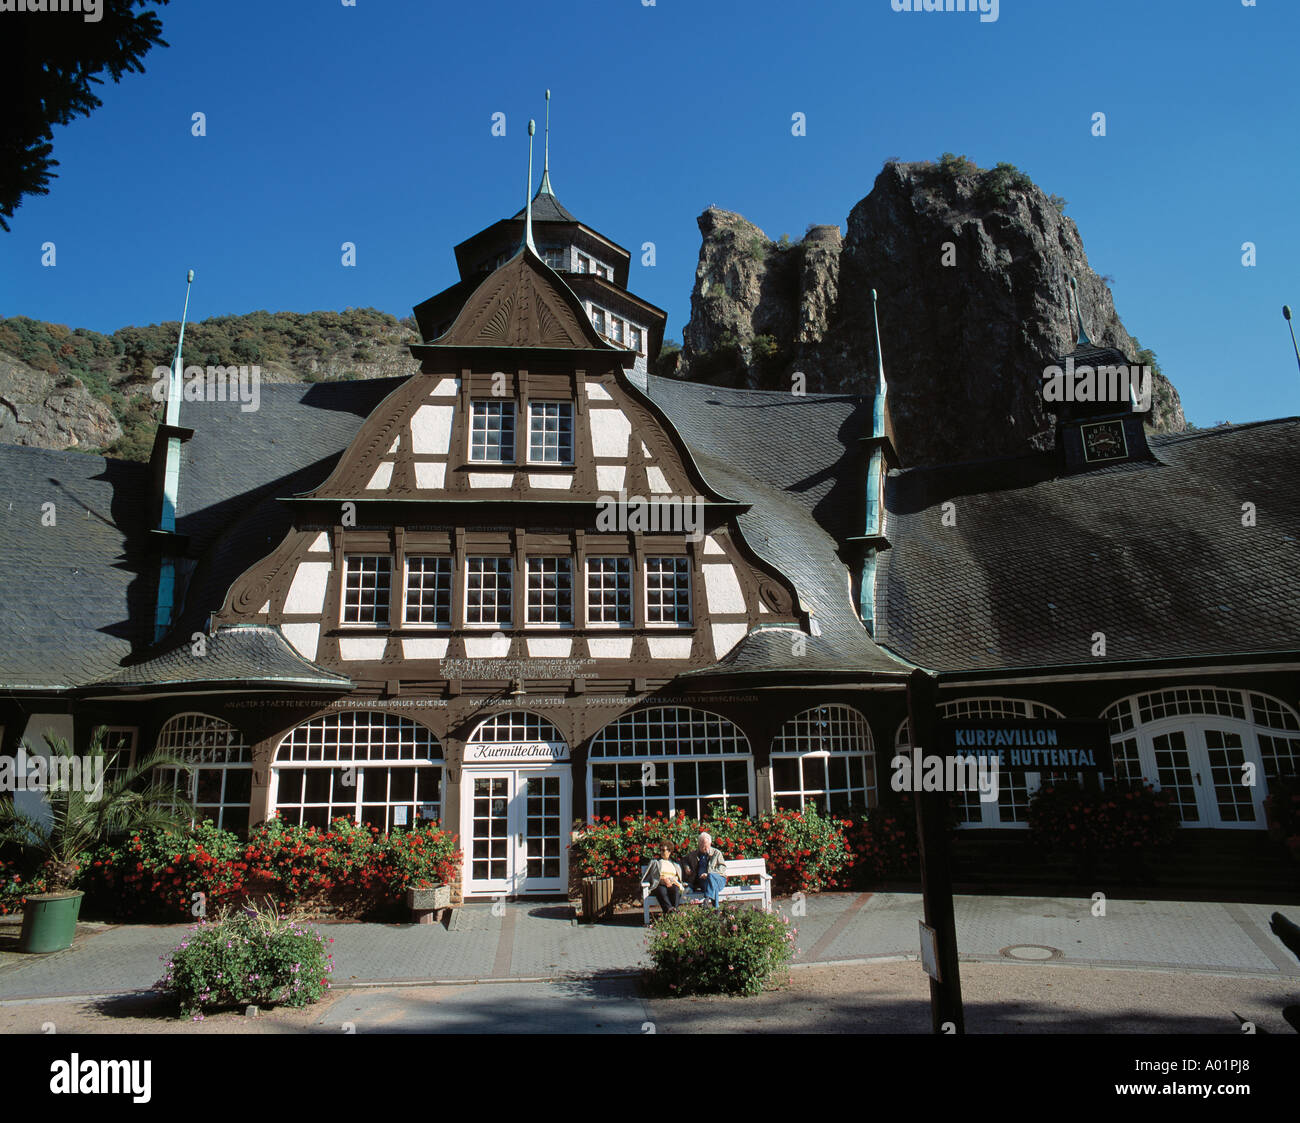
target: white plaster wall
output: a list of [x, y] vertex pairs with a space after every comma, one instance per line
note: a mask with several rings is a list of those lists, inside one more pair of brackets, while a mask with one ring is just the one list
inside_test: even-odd
[[746, 607], [743, 592], [734, 568], [730, 563], [707, 563], [702, 566], [705, 582], [707, 607], [711, 614], [730, 613], [745, 613]]
[[339, 639], [340, 651], [340, 658], [349, 661], [377, 661], [383, 658], [387, 642], [387, 637], [344, 637]]
[[598, 487], [602, 492], [615, 493], [624, 488], [626, 476], [626, 467], [622, 465], [596, 465], [597, 483]]
[[460, 380], [456, 378], [442, 378], [430, 392], [430, 397], [454, 397], [459, 391]]
[[597, 382], [587, 381], [585, 384], [588, 397], [594, 401], [611, 401], [612, 397], [601, 384]]
[[704, 554], [708, 555], [725, 554], [725, 550], [717, 541], [713, 536], [706, 536], [704, 546]]
[[323, 611], [329, 574], [331, 569], [331, 563], [323, 561], [308, 561], [300, 563], [292, 581], [285, 601], [284, 612], [288, 614], [317, 614]]
[[745, 624], [715, 624], [711, 627], [715, 658], [721, 658], [743, 639], [749, 627]]
[[498, 636], [489, 635], [482, 637], [465, 637], [466, 658], [504, 658], [509, 654], [510, 638], [504, 635]]
[[445, 485], [445, 479], [446, 467], [445, 463], [416, 462], [414, 466], [417, 487], [421, 489], [434, 490], [442, 489]]
[[587, 643], [590, 657], [604, 659], [621, 659], [625, 660], [631, 657], [633, 641], [631, 637], [592, 637], [587, 639]]
[[411, 418], [412, 451], [416, 453], [433, 453], [448, 454], [450, 447], [451, 433], [455, 407], [451, 405], [420, 405]]
[[650, 465], [646, 469], [649, 488], [652, 493], [671, 493], [672, 489], [660, 467]]
[[391, 481], [394, 465], [390, 462], [381, 462], [367, 485], [367, 490], [381, 490], [386, 489]]
[[593, 456], [600, 457], [627, 459], [631, 430], [631, 422], [620, 409], [594, 409], [589, 412], [592, 432]]
[[573, 644], [572, 638], [564, 637], [531, 637], [527, 639], [528, 654], [532, 657], [567, 658], [571, 656]]
[[315, 660], [317, 652], [320, 628], [320, 624], [310, 623], [285, 623], [281, 625], [281, 630], [292, 646], [305, 658], [309, 660]]
[[512, 486], [514, 476], [513, 472], [470, 472], [469, 477], [470, 489], [508, 488]]
[[692, 645], [692, 638], [688, 636], [679, 637], [675, 636], [649, 636], [647, 640], [651, 657], [657, 659], [685, 659], [690, 657]]
[[402, 639], [403, 657], [409, 660], [424, 660], [445, 658], [450, 639], [444, 638], [430, 637], [432, 638]]
[[328, 534], [321, 531], [308, 547], [308, 552], [328, 552], [330, 548]]

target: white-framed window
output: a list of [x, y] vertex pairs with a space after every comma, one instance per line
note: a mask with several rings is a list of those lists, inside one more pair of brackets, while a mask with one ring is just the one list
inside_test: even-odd
[[574, 620], [572, 559], [564, 556], [536, 556], [527, 558], [527, 590], [526, 623], [558, 626], [572, 626]]
[[586, 274], [591, 272], [591, 260], [586, 256], [579, 254], [577, 257], [577, 265], [576, 272], [580, 274]]
[[591, 308], [591, 316], [593, 325], [598, 333], [602, 335], [606, 334], [606, 314], [604, 310], [594, 305]]
[[611, 317], [612, 339], [617, 343], [622, 345], [624, 341], [624, 321], [617, 317]]
[[159, 780], [177, 790], [185, 788], [187, 798], [196, 805], [196, 821], [212, 819], [219, 828], [246, 836], [249, 825], [252, 779], [252, 750], [241, 732], [224, 720], [207, 714], [192, 712], [173, 716], [160, 729], [154, 749], [183, 759], [193, 767], [188, 775], [175, 769], [159, 769]]
[[590, 556], [586, 560], [587, 620], [589, 625], [629, 627], [634, 623], [632, 597], [631, 558], [627, 556]]
[[471, 402], [470, 462], [491, 463], [515, 463], [515, 402], [502, 400], [484, 400]]
[[451, 624], [451, 595], [452, 559], [447, 556], [406, 555], [406, 587], [404, 623], [445, 627]]
[[386, 627], [389, 623], [392, 558], [386, 555], [368, 555], [352, 554], [345, 557], [345, 579], [342, 608], [342, 623]]
[[629, 347], [639, 354], [643, 353], [643, 334], [640, 328], [629, 324]]
[[771, 756], [773, 800], [774, 808], [801, 810], [811, 803], [824, 813], [843, 815], [874, 805], [876, 792], [875, 760], [870, 729], [863, 715], [849, 706], [834, 704], [806, 710], [787, 721], [773, 741]]
[[107, 787], [128, 773], [136, 761], [137, 731], [136, 727], [106, 726], [103, 730], [103, 746], [105, 758], [105, 767], [104, 782]]
[[277, 748], [272, 766], [271, 810], [287, 823], [326, 828], [334, 818], [345, 817], [356, 823], [372, 825], [385, 832], [397, 827], [414, 826], [417, 819], [440, 820], [443, 747], [431, 731], [411, 719], [377, 711], [331, 713], [301, 724], [288, 733]]
[[542, 248], [541, 256], [546, 265], [558, 272], [567, 270], [567, 247], [561, 247], [547, 246]]
[[684, 555], [647, 557], [645, 574], [646, 596], [646, 618], [648, 624], [689, 625], [692, 619], [691, 559]]
[[1282, 700], [1256, 692], [1232, 688], [1189, 686], [1148, 692], [1121, 699], [1107, 707], [1100, 716], [1108, 722], [1112, 748], [1113, 780], [1146, 783], [1168, 793], [1184, 827], [1262, 829], [1267, 825], [1263, 805], [1271, 779], [1300, 776], [1300, 715]]
[[540, 742], [552, 744], [568, 744], [553, 722], [537, 714], [522, 710], [496, 714], [482, 721], [473, 731], [467, 741], [468, 746], [487, 744], [532, 744]]
[[753, 809], [753, 758], [747, 737], [734, 723], [721, 715], [687, 707], [665, 707], [633, 711], [604, 727], [590, 742], [588, 761], [589, 819], [608, 817], [617, 822], [627, 815], [664, 813], [668, 817], [683, 809], [688, 816], [702, 818], [714, 802], [741, 807], [747, 815]]
[[[998, 798], [996, 802], [981, 802], [978, 791], [955, 792], [951, 797], [960, 828], [1027, 828], [1027, 812], [1030, 795], [1042, 784], [1043, 776], [1038, 773], [1000, 771], [998, 775]], [[993, 697], [979, 697], [939, 703], [939, 719], [976, 718], [1044, 719], [1064, 717], [1060, 711], [1031, 700]], [[895, 745], [901, 750], [910, 748], [910, 734], [907, 719], [899, 727]], [[1065, 778], [1066, 773], [1052, 774], [1055, 778]], [[1079, 775], [1073, 774], [1068, 777], [1076, 780]]]
[[529, 403], [529, 463], [572, 464], [574, 457], [573, 403], [565, 401], [537, 401]]
[[513, 559], [508, 556], [470, 556], [466, 562], [466, 583], [465, 612], [467, 625], [499, 627], [510, 626], [513, 616]]

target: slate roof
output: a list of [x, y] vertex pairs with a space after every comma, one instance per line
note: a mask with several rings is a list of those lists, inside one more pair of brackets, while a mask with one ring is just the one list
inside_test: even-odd
[[[839, 670], [903, 675], [912, 668], [875, 644], [861, 623], [852, 600], [850, 575], [835, 540], [861, 533], [864, 517], [861, 437], [870, 421], [872, 399], [841, 395], [805, 395], [723, 389], [651, 376], [647, 380], [647, 395], [663, 409], [683, 437], [709, 486], [726, 497], [752, 505], [737, 521], [744, 540], [762, 558], [790, 578], [821, 633], [808, 636], [794, 628], [762, 627], [752, 631], [714, 667], [689, 674], [777, 671], [797, 672]], [[794, 655], [795, 639], [803, 637], [803, 654]]]
[[[0, 689], [64, 689], [110, 672], [146, 636], [141, 633], [150, 626], [154, 591], [152, 580], [139, 576], [149, 557], [145, 544], [149, 472], [146, 466], [69, 451], [56, 451], [0, 444]], [[42, 525], [45, 503], [53, 503], [54, 526]]]
[[348, 678], [325, 670], [301, 656], [289, 643], [277, 627], [262, 625], [222, 627], [207, 639], [204, 655], [196, 655], [188, 642], [152, 659], [120, 670], [94, 685], [139, 686], [204, 686], [264, 684], [280, 687], [322, 687], [337, 690], [353, 686]]
[[[550, 222], [579, 223], [578, 219], [561, 204], [556, 196], [549, 192], [543, 192], [539, 190], [532, 200], [533, 222]], [[514, 215], [512, 220], [520, 220], [526, 217], [526, 208], [522, 208]]]
[[[1135, 660], [1300, 652], [1300, 419], [1289, 418], [1148, 439], [1157, 461], [1125, 463], [1060, 478], [1055, 453], [890, 473], [886, 494], [888, 549], [881, 556], [877, 587], [881, 643], [916, 662], [941, 671], [1104, 664]], [[1255, 503], [1257, 525], [1244, 528], [1242, 503]], [[1105, 633], [1106, 655], [1092, 656], [1093, 634]], [[955, 526], [943, 526], [942, 503], [954, 503]]]

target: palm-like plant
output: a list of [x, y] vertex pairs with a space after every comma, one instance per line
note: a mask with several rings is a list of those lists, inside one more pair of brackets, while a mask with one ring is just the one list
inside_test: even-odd
[[155, 775], [161, 769], [190, 773], [190, 763], [169, 753], [153, 752], [133, 765], [108, 774], [118, 754], [105, 754], [103, 729], [97, 729], [82, 763], [99, 771], [94, 761], [102, 757], [103, 791], [87, 790], [87, 785], [62, 784], [56, 777], [74, 775], [70, 768], [60, 774], [57, 762], [61, 757], [70, 763], [74, 755], [65, 739], [47, 734], [43, 737], [50, 751], [50, 782], [47, 789], [48, 817], [36, 817], [18, 810], [12, 794], [0, 799], [0, 845], [12, 844], [41, 865], [52, 893], [71, 889], [84, 856], [103, 842], [111, 841], [130, 832], [155, 828], [175, 828], [188, 826], [195, 812], [192, 803], [165, 778]]

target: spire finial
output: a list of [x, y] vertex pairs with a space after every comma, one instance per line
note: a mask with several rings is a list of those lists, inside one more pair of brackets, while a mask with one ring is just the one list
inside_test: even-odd
[[544, 141], [544, 172], [539, 192], [554, 195], [549, 178], [549, 117], [551, 92], [548, 88], [545, 95], [546, 99], [546, 111]]
[[528, 176], [526, 196], [526, 213], [524, 245], [536, 255], [537, 251], [533, 240], [532, 223], [532, 190], [531, 186], [533, 165], [533, 138], [535, 134], [535, 120], [530, 119], [528, 124], [529, 146]]
[[877, 291], [873, 288], [871, 292], [876, 346], [878, 359], [878, 380], [873, 411], [873, 437], [884, 437], [884, 409], [887, 390], [877, 308]]
[[1078, 329], [1078, 336], [1075, 345], [1091, 345], [1092, 343], [1084, 325], [1081, 307], [1078, 297], [1077, 284], [1076, 278], [1071, 274], [1070, 282], [1074, 303]]

